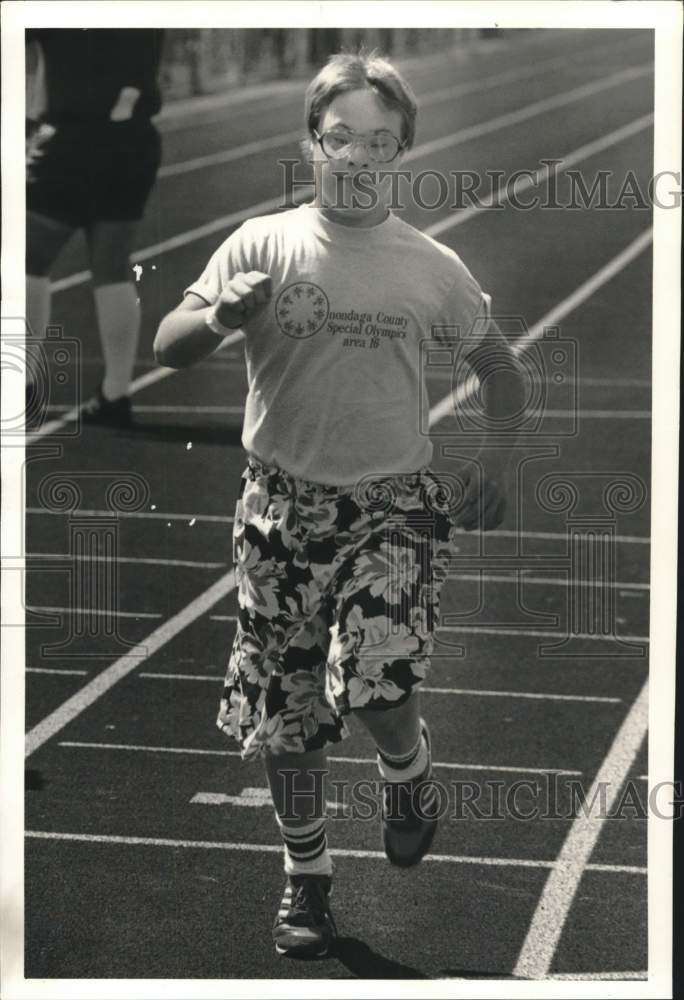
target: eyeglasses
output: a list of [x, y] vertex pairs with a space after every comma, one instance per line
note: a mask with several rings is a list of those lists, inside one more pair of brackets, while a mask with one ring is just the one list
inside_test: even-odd
[[391, 162], [405, 146], [405, 142], [400, 141], [390, 131], [382, 131], [364, 135], [344, 130], [335, 129], [324, 132], [322, 136], [314, 129], [313, 133], [327, 158], [336, 159], [346, 157], [357, 143], [362, 144], [369, 158], [375, 162], [384, 163]]

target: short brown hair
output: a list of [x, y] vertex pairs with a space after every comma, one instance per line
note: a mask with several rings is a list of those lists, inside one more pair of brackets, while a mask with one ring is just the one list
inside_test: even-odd
[[308, 86], [305, 99], [306, 124], [310, 135], [316, 130], [326, 109], [338, 95], [351, 91], [368, 89], [374, 92], [378, 98], [386, 107], [398, 110], [402, 117], [402, 139], [408, 149], [414, 143], [417, 105], [412, 89], [395, 68], [375, 50], [367, 53], [362, 50], [357, 53], [341, 53], [332, 56]]

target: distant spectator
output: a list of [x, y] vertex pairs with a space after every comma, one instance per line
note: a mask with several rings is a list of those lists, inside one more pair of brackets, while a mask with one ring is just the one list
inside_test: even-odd
[[[27, 155], [27, 320], [35, 336], [43, 337], [50, 318], [50, 272], [57, 257], [76, 229], [83, 228], [87, 241], [98, 325], [106, 370], [93, 400], [82, 410], [84, 422], [127, 426], [131, 420], [129, 386], [136, 358], [141, 313], [132, 276], [130, 260], [139, 221], [156, 178], [161, 156], [160, 137], [150, 118], [162, 107], [157, 80], [164, 31], [152, 29], [38, 29], [26, 31], [36, 69], [27, 113], [32, 123]], [[26, 386], [29, 400], [33, 386]]]

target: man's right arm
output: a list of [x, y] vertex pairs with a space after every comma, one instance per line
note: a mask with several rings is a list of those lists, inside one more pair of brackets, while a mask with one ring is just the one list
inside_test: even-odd
[[215, 351], [223, 340], [224, 336], [213, 331], [207, 326], [207, 318], [212, 309], [203, 299], [193, 293], [188, 293], [180, 304], [163, 318], [159, 326], [153, 345], [154, 356], [159, 365], [176, 369], [189, 367]]
[[260, 272], [253, 271], [246, 274], [236, 274], [225, 287], [216, 303], [210, 307], [203, 298], [193, 292], [189, 292], [178, 306], [164, 317], [159, 326], [153, 346], [155, 358], [160, 365], [173, 368], [189, 367], [214, 352], [231, 332], [240, 328], [245, 321], [255, 316], [271, 300], [271, 277]]

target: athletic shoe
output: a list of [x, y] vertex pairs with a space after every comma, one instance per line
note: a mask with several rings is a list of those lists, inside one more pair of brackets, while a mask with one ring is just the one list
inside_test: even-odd
[[337, 936], [336, 927], [328, 904], [332, 886], [332, 877], [327, 875], [288, 875], [288, 881], [280, 907], [273, 926], [273, 939], [277, 954], [298, 958], [322, 957], [328, 954]]
[[437, 791], [432, 779], [431, 742], [427, 724], [421, 718], [421, 734], [427, 743], [428, 761], [421, 776], [405, 781], [384, 782], [382, 792], [382, 836], [385, 853], [392, 864], [403, 867], [416, 865], [427, 852], [435, 835], [438, 822], [438, 801]]
[[129, 396], [122, 396], [110, 401], [104, 396], [101, 383], [97, 388], [95, 396], [81, 407], [81, 419], [84, 424], [101, 425], [123, 428], [129, 427], [132, 422], [131, 402]]

